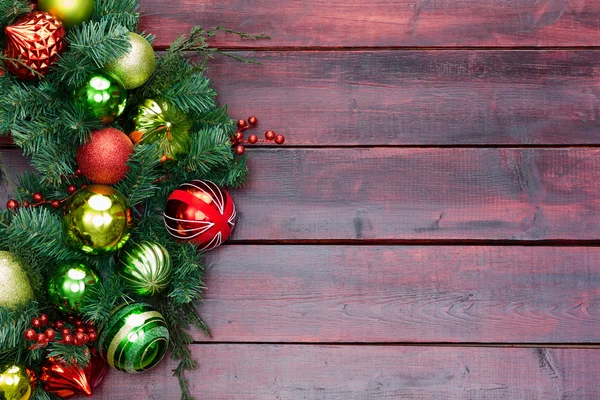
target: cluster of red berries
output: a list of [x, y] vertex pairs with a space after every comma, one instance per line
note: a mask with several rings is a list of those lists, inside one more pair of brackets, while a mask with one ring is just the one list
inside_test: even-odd
[[[6, 208], [10, 210], [17, 210], [20, 206], [27, 207], [40, 207], [38, 206], [49, 204], [52, 208], [56, 209], [60, 208], [67, 199], [57, 200], [45, 200], [41, 192], [37, 192], [32, 195], [32, 201], [24, 201], [22, 205], [15, 199], [11, 199], [6, 203]], [[78, 187], [74, 185], [68, 185], [67, 190], [68, 194], [71, 195], [75, 193], [78, 189]], [[80, 169], [77, 169], [74, 174], [67, 177], [68, 178], [73, 178], [80, 177], [82, 174]], [[82, 187], [86, 186], [84, 184]]]
[[[85, 323], [80, 319], [72, 316], [68, 316], [66, 321], [59, 320], [53, 323], [50, 322], [46, 314], [41, 314], [40, 316], [32, 319], [31, 324], [32, 328], [26, 330], [24, 335], [27, 340], [37, 342], [31, 347], [45, 347], [50, 341], [58, 342], [69, 345], [82, 346], [96, 340], [98, 336], [93, 324], [89, 323]], [[44, 330], [39, 332], [38, 329]]]
[[273, 130], [267, 130], [265, 133], [265, 139], [259, 139], [257, 135], [253, 134], [248, 136], [247, 140], [244, 139], [244, 131], [257, 126], [259, 120], [254, 116], [250, 116], [247, 121], [242, 119], [238, 120], [237, 125], [238, 130], [234, 136], [232, 144], [237, 147], [235, 149], [237, 155], [243, 155], [245, 152], [245, 148], [242, 144], [255, 144], [259, 142], [274, 142], [279, 145], [283, 144], [285, 141], [285, 136], [276, 134]]

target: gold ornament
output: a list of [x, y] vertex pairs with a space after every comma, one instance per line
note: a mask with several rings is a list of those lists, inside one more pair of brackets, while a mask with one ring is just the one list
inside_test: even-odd
[[17, 365], [7, 365], [9, 366], [0, 367], [0, 399], [13, 400], [30, 400], [33, 390], [30, 378], [31, 375], [33, 378], [32, 371], [29, 371], [24, 367]]
[[127, 89], [133, 89], [142, 86], [151, 76], [154, 71], [155, 65], [155, 56], [153, 48], [147, 40], [138, 34], [130, 32], [130, 38], [131, 48], [129, 52], [120, 58], [106, 66], [105, 70], [113, 74], [119, 78]]
[[0, 251], [0, 307], [13, 308], [34, 299], [34, 294], [28, 278], [19, 261], [12, 253], [5, 251]]
[[91, 20], [94, 10], [94, 0], [38, 0], [38, 6], [40, 10], [49, 12], [59, 18], [63, 22], [64, 26], [68, 29], [85, 21]]

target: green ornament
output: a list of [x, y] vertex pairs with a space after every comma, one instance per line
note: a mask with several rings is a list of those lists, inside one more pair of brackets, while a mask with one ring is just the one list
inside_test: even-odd
[[131, 32], [129, 34], [130, 38], [131, 48], [129, 52], [106, 66], [105, 70], [120, 78], [127, 90], [141, 87], [153, 74], [155, 67], [155, 53], [150, 43], [145, 38], [138, 34]]
[[131, 373], [137, 373], [150, 369], [159, 363], [167, 351], [169, 339], [169, 333], [165, 319], [159, 312], [149, 305], [144, 303], [135, 303], [130, 305], [123, 304], [113, 310], [110, 317], [101, 330], [98, 344], [110, 366], [124, 372]]
[[85, 21], [91, 20], [95, 9], [94, 0], [38, 0], [38, 6], [39, 10], [49, 12], [61, 20], [65, 28], [68, 29]]
[[132, 221], [131, 210], [124, 195], [110, 186], [100, 185], [89, 185], [79, 190], [69, 198], [65, 206], [62, 224], [69, 244], [91, 254], [113, 252], [121, 248], [129, 238]]
[[95, 117], [100, 119], [106, 124], [110, 124], [124, 111], [126, 103], [127, 97], [126, 89], [117, 77], [105, 72], [100, 71], [93, 74], [88, 78], [86, 83], [75, 92], [75, 99], [82, 105]]
[[18, 259], [11, 253], [7, 251], [0, 251], [0, 307], [10, 308], [13, 309], [34, 299], [34, 294], [26, 273]]
[[163, 291], [167, 288], [171, 280], [172, 274], [172, 263], [168, 251], [161, 245], [157, 243], [147, 242], [142, 242], [133, 245], [121, 252], [119, 274], [128, 289], [136, 294], [144, 296], [151, 296]]
[[30, 377], [33, 376], [33, 372], [27, 370], [24, 366], [14, 365], [7, 365], [0, 367], [0, 400], [27, 400], [31, 398], [33, 392]]
[[48, 281], [48, 293], [50, 301], [58, 310], [66, 314], [80, 314], [81, 302], [85, 296], [89, 288], [99, 282], [99, 277], [92, 269], [82, 264], [76, 263], [70, 263], [62, 266], [50, 274]]
[[175, 159], [177, 155], [188, 151], [190, 143], [190, 131], [193, 125], [193, 121], [184, 113], [177, 110], [166, 101], [162, 99], [155, 100], [149, 99], [145, 99], [134, 111], [128, 129], [130, 137], [135, 145], [141, 142], [148, 143], [153, 143], [159, 141], [164, 155], [167, 159]]

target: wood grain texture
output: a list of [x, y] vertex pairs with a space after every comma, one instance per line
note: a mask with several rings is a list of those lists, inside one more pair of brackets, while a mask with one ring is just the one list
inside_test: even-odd
[[182, 0], [169, 3], [168, 8], [161, 0], [144, 0], [142, 4], [142, 28], [156, 34], [159, 46], [164, 46], [196, 24], [212, 27], [219, 25], [251, 33], [265, 32], [273, 39], [255, 42], [228, 36], [219, 36], [215, 44], [222, 47], [316, 47], [331, 46], [335, 47], [476, 46], [597, 46], [600, 39], [600, 3], [592, 0], [521, 0], [517, 1], [483, 0], [476, 1], [468, 0], [388, 0], [372, 1], [368, 0], [346, 1], [339, 0], [275, 1], [267, 3], [255, 0], [204, 1], [194, 0]]
[[[575, 247], [383, 246], [225, 246], [208, 254], [207, 289], [200, 311], [211, 331], [212, 340], [220, 342], [350, 342], [541, 343], [573, 343], [600, 342], [600, 248]], [[195, 332], [194, 340], [207, 340], [201, 332]]]
[[219, 58], [212, 63], [208, 74], [219, 94], [220, 101], [229, 105], [231, 113], [236, 119], [256, 115], [262, 123], [257, 133], [261, 136], [267, 128], [286, 134], [288, 145], [491, 145], [600, 144], [600, 51], [358, 51], [354, 52], [283, 52], [235, 53], [246, 58], [254, 57], [264, 65], [241, 65], [235, 60]]
[[[251, 173], [248, 188], [231, 191], [240, 217], [232, 238], [236, 240], [396, 240], [596, 240], [600, 237], [600, 200], [598, 196], [600, 181], [600, 150], [584, 148], [558, 149], [437, 149], [352, 148], [346, 149], [249, 149]], [[28, 164], [15, 150], [3, 152], [4, 162], [10, 172], [22, 171]]]
[[[443, 347], [348, 346], [194, 345], [191, 349], [200, 367], [189, 375], [192, 393], [199, 398], [209, 400], [325, 400], [364, 400], [387, 399], [444, 400], [593, 400], [600, 398], [600, 370], [596, 367], [600, 361], [600, 352], [596, 350], [570, 349], [451, 348]], [[179, 399], [178, 386], [175, 378], [170, 376], [175, 363], [165, 362], [139, 379], [113, 370], [96, 393], [99, 399], [136, 399], [169, 400]]]

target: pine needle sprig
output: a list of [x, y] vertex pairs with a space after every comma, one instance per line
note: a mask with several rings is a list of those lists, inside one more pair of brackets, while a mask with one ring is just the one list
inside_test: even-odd
[[0, 2], [0, 28], [2, 32], [5, 26], [9, 25], [15, 21], [19, 16], [32, 10], [31, 2], [24, 0], [4, 0]]
[[139, 15], [138, 11], [139, 7], [139, 0], [104, 0], [104, 1], [95, 1], [95, 8], [93, 20], [109, 19], [123, 26], [130, 31], [137, 31], [139, 19]]

